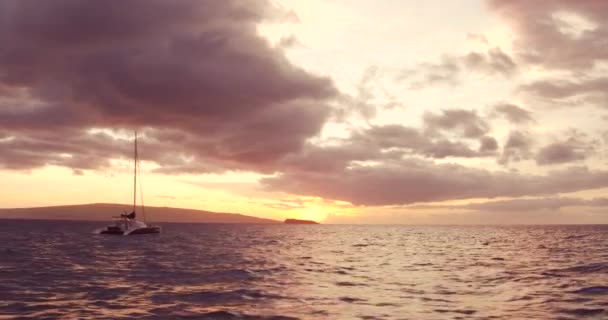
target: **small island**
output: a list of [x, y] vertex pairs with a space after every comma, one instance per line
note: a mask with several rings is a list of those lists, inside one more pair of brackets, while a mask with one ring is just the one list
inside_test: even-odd
[[318, 224], [320, 223], [310, 220], [309, 220], [291, 219], [287, 219], [283, 222], [286, 224]]

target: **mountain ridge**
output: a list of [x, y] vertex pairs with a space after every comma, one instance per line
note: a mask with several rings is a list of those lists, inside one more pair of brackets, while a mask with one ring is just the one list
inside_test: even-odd
[[[0, 208], [0, 219], [19, 219], [62, 220], [101, 221], [108, 221], [124, 212], [131, 212], [134, 206], [126, 204], [104, 203], [91, 203], [89, 204], [59, 205], [52, 206], [17, 208]], [[280, 221], [246, 215], [239, 213], [227, 213], [193, 209], [167, 207], [145, 206], [145, 214], [148, 221], [161, 223], [166, 222], [214, 223], [261, 223], [270, 224], [281, 223]], [[138, 219], [143, 219], [143, 213], [138, 206]]]

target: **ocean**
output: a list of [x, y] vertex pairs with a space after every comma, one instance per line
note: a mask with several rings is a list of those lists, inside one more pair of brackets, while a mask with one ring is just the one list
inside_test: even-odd
[[269, 320], [318, 319], [608, 319], [608, 226], [421, 226], [164, 224], [161, 235], [113, 236], [93, 234], [105, 223], [79, 222], [0, 220], [0, 319], [265, 319]]

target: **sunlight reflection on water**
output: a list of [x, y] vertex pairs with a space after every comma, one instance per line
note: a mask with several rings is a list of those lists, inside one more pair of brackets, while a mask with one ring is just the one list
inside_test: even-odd
[[597, 319], [608, 318], [608, 255], [605, 248], [608, 238], [608, 228], [604, 226], [553, 226], [471, 227], [284, 225], [194, 225], [166, 224], [162, 235], [118, 237], [90, 234], [97, 224], [72, 222], [4, 221], [0, 228], [0, 317], [20, 316], [24, 318], [160, 318], [193, 317], [197, 319], [522, 319]]

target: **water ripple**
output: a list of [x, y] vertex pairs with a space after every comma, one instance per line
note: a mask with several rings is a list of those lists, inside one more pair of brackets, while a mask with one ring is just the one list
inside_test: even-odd
[[22, 221], [4, 221], [0, 228], [0, 318], [43, 319], [243, 319], [247, 320], [350, 319], [608, 319], [608, 264], [604, 246], [608, 241], [608, 226], [456, 227], [357, 226], [215, 225], [190, 225], [168, 224], [163, 235], [147, 237], [108, 237], [91, 233], [98, 225], [94, 223]]

